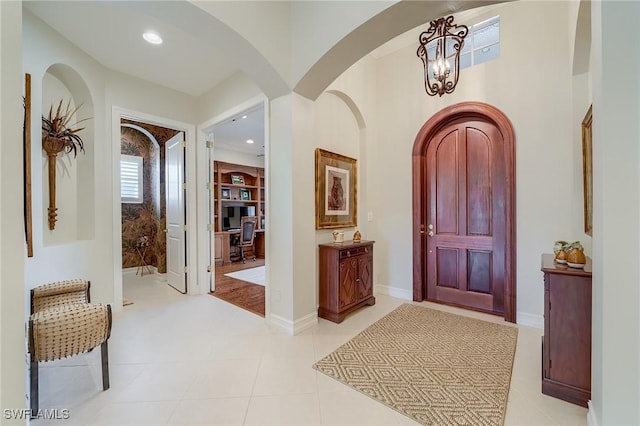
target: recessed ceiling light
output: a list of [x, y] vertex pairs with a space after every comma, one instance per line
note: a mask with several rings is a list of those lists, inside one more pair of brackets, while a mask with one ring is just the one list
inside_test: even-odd
[[153, 44], [157, 45], [162, 44], [163, 40], [162, 39], [157, 33], [153, 32], [145, 32], [143, 35], [144, 40], [145, 40], [150, 43]]
[[247, 117], [247, 115], [243, 115], [242, 118], [242, 119], [246, 119]]
[[254, 140], [250, 139], [246, 140], [246, 143], [251, 144], [255, 143], [254, 142]]

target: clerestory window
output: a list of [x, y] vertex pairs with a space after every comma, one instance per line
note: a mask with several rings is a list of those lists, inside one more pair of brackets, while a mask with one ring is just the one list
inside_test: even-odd
[[470, 33], [465, 39], [460, 58], [460, 69], [467, 68], [476, 65], [498, 58], [500, 54], [500, 17], [496, 16], [474, 25], [470, 28]]

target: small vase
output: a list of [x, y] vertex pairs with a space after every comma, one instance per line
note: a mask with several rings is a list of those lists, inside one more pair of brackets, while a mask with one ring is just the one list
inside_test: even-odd
[[566, 261], [569, 266], [575, 268], [582, 268], [586, 262], [586, 258], [583, 251], [578, 248], [573, 248], [567, 253], [566, 257]]
[[566, 257], [567, 253], [563, 250], [561, 250], [556, 253], [555, 260], [557, 263], [566, 264]]
[[333, 231], [332, 234], [334, 241], [334, 243], [343, 243], [344, 241], [344, 232], [338, 231]]

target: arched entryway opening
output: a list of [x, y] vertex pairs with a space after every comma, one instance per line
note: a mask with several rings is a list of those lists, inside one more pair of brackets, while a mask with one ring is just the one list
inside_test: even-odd
[[501, 315], [508, 321], [516, 322], [515, 134], [509, 119], [498, 108], [479, 102], [464, 102], [443, 109], [424, 123], [415, 140], [413, 150], [413, 299], [417, 301], [428, 300]]

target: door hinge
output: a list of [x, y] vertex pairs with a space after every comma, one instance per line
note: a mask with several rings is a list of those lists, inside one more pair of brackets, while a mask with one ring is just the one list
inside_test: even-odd
[[182, 188], [183, 190], [187, 190], [187, 183], [182, 183]]
[[212, 270], [212, 265], [208, 265], [207, 268], [207, 272], [211, 272]]
[[212, 224], [208, 224], [207, 226], [207, 230], [210, 231], [214, 231], [214, 225]]
[[187, 273], [188, 271], [188, 266], [184, 266], [184, 273]]
[[209, 140], [207, 141], [206, 142], [206, 148], [210, 149], [214, 148], [214, 141], [210, 140]]
[[187, 225], [182, 225], [182, 229], [183, 231], [187, 231]]
[[181, 143], [181, 147], [184, 148], [186, 148], [187, 144], [186, 145], [186, 141], [182, 141]]
[[207, 182], [207, 184], [206, 185], [208, 190], [211, 190], [215, 188], [215, 182]]

